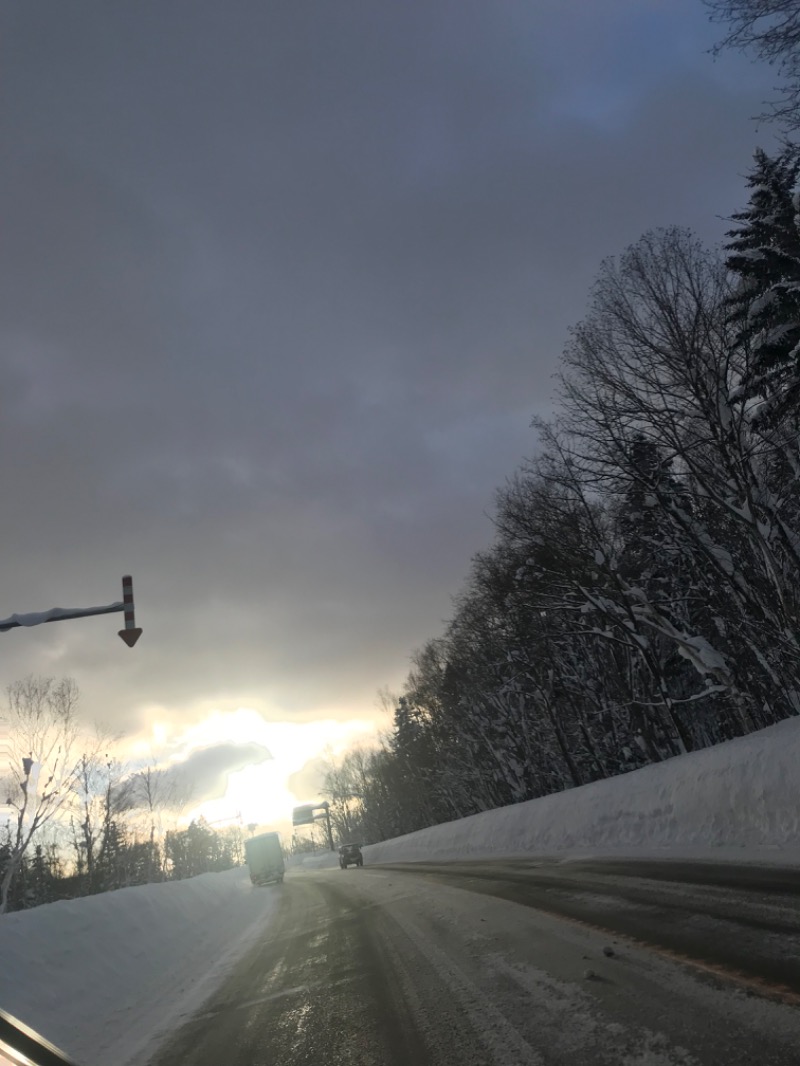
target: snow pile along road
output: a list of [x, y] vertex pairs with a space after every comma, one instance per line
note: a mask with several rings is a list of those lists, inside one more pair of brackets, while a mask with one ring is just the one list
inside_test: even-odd
[[148, 1053], [164, 1035], [211, 994], [234, 963], [255, 940], [277, 905], [280, 890], [252, 887], [245, 867], [218, 874], [207, 874], [188, 880], [135, 887], [77, 900], [55, 903], [0, 917], [0, 1006], [35, 1028], [86, 1066], [146, 1062]]
[[365, 848], [366, 862], [435, 861], [529, 854], [544, 856], [563, 854], [661, 854], [663, 858], [696, 857], [800, 863], [800, 719], [792, 719], [751, 735], [616, 777], [510, 807], [489, 811]]

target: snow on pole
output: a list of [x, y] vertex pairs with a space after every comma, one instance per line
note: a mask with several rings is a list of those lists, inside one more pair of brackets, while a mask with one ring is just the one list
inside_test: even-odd
[[133, 646], [143, 631], [135, 626], [132, 578], [128, 575], [123, 578], [123, 601], [106, 605], [84, 608], [54, 608], [48, 611], [22, 613], [14, 614], [0, 621], [0, 632], [6, 632], [19, 627], [31, 627], [41, 624], [104, 614], [125, 612], [125, 628], [119, 634], [129, 647]]
[[0, 632], [5, 632], [18, 627], [30, 627], [49, 622], [71, 619], [95, 615], [119, 612], [124, 611], [124, 603], [118, 602], [113, 604], [103, 606], [86, 608], [54, 608], [48, 611], [19, 614], [15, 614], [6, 619], [0, 621]]
[[135, 611], [132, 580], [130, 574], [122, 577], [123, 600], [124, 610], [125, 628], [119, 631], [119, 635], [129, 647], [133, 647], [141, 635], [142, 629], [135, 626]]

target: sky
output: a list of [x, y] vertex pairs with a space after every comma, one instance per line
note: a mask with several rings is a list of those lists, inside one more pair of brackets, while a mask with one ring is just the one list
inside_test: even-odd
[[708, 50], [721, 35], [699, 0], [303, 0], [108, 0], [7, 0], [0, 13], [0, 202], [3, 214], [0, 248], [0, 496], [3, 506], [0, 615], [118, 601], [122, 574], [132, 573], [141, 641], [129, 651], [117, 637], [118, 615], [1, 633], [0, 688], [31, 673], [76, 678], [83, 717], [124, 733], [132, 756], [170, 765], [190, 759], [206, 814], [280, 820], [294, 801], [317, 798], [319, 755], [369, 741], [386, 721], [375, 694], [401, 688], [413, 649], [441, 633], [474, 554], [491, 542], [493, 493], [537, 447], [530, 420], [551, 410], [553, 379], [569, 327], [581, 318], [598, 265], [653, 227], [679, 224], [718, 244], [731, 212], [745, 204], [744, 180], [755, 146], [773, 147], [775, 133], [752, 120], [772, 88], [773, 72], [735, 53], [713, 59]]

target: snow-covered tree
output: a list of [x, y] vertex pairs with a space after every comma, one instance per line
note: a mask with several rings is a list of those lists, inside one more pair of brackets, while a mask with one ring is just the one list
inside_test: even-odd
[[753, 412], [754, 420], [772, 423], [790, 411], [796, 412], [800, 395], [800, 231], [798, 227], [797, 185], [800, 157], [795, 147], [788, 147], [772, 158], [760, 149], [755, 154], [755, 167], [748, 180], [751, 191], [748, 208], [732, 216], [738, 225], [729, 232], [727, 265], [739, 281], [728, 302], [731, 320], [737, 331], [737, 342], [749, 350], [738, 394], [744, 402], [762, 401]]
[[[741, 373], [741, 351], [727, 314], [729, 287], [723, 265], [688, 234], [674, 230], [648, 235], [617, 260], [603, 265], [589, 315], [575, 331], [565, 357], [564, 412], [551, 439], [562, 451], [561, 462], [575, 495], [621, 493], [639, 476], [633, 459], [632, 440], [642, 433], [660, 446], [682, 491], [651, 494], [651, 503], [662, 512], [670, 568], [683, 568], [693, 583], [677, 619], [674, 606], [623, 578], [613, 546], [599, 548], [599, 566], [619, 595], [592, 596], [593, 609], [614, 612], [621, 623], [668, 640], [693, 667], [707, 694], [725, 692], [742, 733], [792, 712], [800, 649], [795, 622], [798, 591], [798, 541], [787, 510], [766, 477], [765, 451], [771, 443], [752, 433], [746, 411], [732, 393]], [[697, 606], [716, 604], [714, 617]], [[689, 698], [704, 697], [700, 689]]]
[[551, 422], [538, 421], [539, 451], [498, 494], [495, 543], [476, 556], [445, 632], [417, 652], [385, 746], [364, 764], [362, 811], [383, 836], [573, 786], [751, 731], [800, 711], [800, 458], [789, 420], [767, 426], [752, 418], [752, 403], [741, 394], [755, 343], [732, 296], [731, 274], [723, 260], [682, 230], [649, 233], [619, 258], [603, 264], [586, 318], [575, 328], [565, 354], [560, 410]]

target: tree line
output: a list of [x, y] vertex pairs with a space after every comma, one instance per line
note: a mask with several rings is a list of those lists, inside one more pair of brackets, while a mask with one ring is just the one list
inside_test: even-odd
[[747, 207], [734, 216], [724, 249], [710, 251], [692, 233], [676, 228], [648, 233], [621, 255], [603, 262], [584, 318], [571, 332], [558, 377], [556, 414], [535, 422], [539, 448], [496, 495], [494, 543], [477, 555], [444, 632], [417, 651], [402, 692], [393, 704], [393, 727], [378, 751], [353, 751], [328, 768], [326, 788], [340, 835], [375, 841], [462, 816], [591, 782], [755, 731], [800, 712], [800, 517], [798, 427], [800, 389], [800, 153], [790, 144], [773, 156], [756, 152]]
[[231, 868], [244, 862], [242, 830], [236, 825], [218, 832], [199, 819], [180, 829], [177, 820], [191, 799], [191, 788], [178, 772], [159, 769], [152, 762], [131, 770], [114, 755], [115, 738], [100, 729], [89, 735], [80, 728], [77, 715], [78, 689], [73, 680], [32, 676], [9, 685], [2, 723], [5, 766], [0, 766], [0, 914], [57, 900]]

